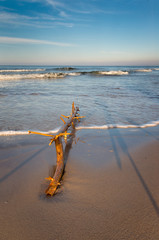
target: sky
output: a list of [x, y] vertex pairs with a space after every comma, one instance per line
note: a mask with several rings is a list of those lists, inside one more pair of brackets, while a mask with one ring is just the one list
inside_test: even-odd
[[0, 64], [59, 65], [138, 65], [159, 65], [159, 0], [0, 0]]

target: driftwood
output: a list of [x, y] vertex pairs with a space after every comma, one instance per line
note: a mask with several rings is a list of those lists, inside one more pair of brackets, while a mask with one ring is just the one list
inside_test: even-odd
[[[79, 110], [78, 108], [74, 109], [74, 105], [73, 103], [72, 112], [72, 113], [70, 117], [67, 117], [68, 119], [68, 121], [63, 123], [65, 124], [61, 127], [56, 136], [59, 136], [59, 137], [55, 139], [55, 143], [57, 158], [57, 164], [54, 176], [52, 177], [54, 178], [48, 178], [48, 180], [51, 180], [50, 184], [48, 188], [45, 193], [50, 196], [54, 195], [58, 186], [59, 184], [60, 186], [60, 181], [63, 174], [64, 168], [64, 160], [63, 147], [61, 137], [59, 135], [65, 133], [65, 135], [67, 130], [71, 125], [72, 124], [73, 126], [73, 120], [75, 119], [76, 115]], [[62, 115], [63, 116], [65, 117], [66, 116]]]
[[55, 193], [57, 188], [60, 184], [60, 181], [63, 174], [64, 168], [64, 157], [62, 141], [61, 137], [67, 138], [67, 135], [70, 135], [70, 133], [67, 133], [67, 129], [72, 125], [74, 128], [74, 119], [79, 119], [84, 117], [76, 116], [79, 109], [78, 107], [75, 108], [73, 102], [72, 107], [72, 112], [70, 116], [66, 116], [62, 115], [64, 118], [68, 118], [67, 119], [66, 123], [65, 121], [62, 117], [61, 119], [64, 123], [64, 124], [59, 130], [56, 135], [39, 133], [40, 132], [35, 132], [29, 131], [29, 133], [37, 134], [51, 137], [50, 144], [48, 145], [50, 145], [55, 141], [56, 152], [57, 158], [57, 163], [55, 172], [53, 177], [45, 178], [50, 181], [50, 182], [49, 186], [45, 192], [48, 195], [53, 196]]
[[49, 186], [45, 192], [46, 194], [51, 196], [54, 195], [58, 186], [59, 184], [60, 186], [60, 181], [63, 174], [64, 168], [64, 160], [63, 147], [61, 137], [60, 137], [55, 140], [56, 151], [57, 157], [57, 163], [55, 172], [53, 178], [49, 178], [47, 179], [51, 181], [49, 185]]

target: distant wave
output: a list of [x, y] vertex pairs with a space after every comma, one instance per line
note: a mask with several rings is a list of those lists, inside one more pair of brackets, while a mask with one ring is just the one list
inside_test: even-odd
[[136, 69], [138, 70], [134, 70], [137, 72], [152, 72], [152, 69]]
[[159, 71], [159, 68], [154, 68], [154, 70]]
[[[85, 126], [80, 126], [76, 127], [76, 130], [89, 129], [104, 129], [102, 130], [107, 129], [113, 129], [118, 128], [122, 129], [137, 128], [142, 128], [155, 127], [159, 125], [159, 120], [157, 121], [152, 121], [148, 123], [139, 125], [128, 125], [116, 124], [100, 125], [101, 126], [97, 125]], [[29, 134], [28, 131], [17, 131], [11, 130], [13, 131], [2, 131], [0, 132], [0, 136], [8, 136], [23, 135], [27, 135]], [[38, 131], [45, 134], [56, 134], [58, 132], [59, 128], [56, 128], [56, 129], [45, 132]]]
[[58, 78], [62, 78], [66, 76], [68, 74], [62, 73], [58, 72], [60, 73], [49, 73], [33, 74], [21, 74], [5, 75], [0, 75], [0, 80], [13, 80], [28, 79], [45, 79]]
[[95, 75], [99, 76], [97, 75], [106, 76], [110, 76], [108, 75], [114, 76], [123, 75], [127, 75], [130, 73], [127, 71], [123, 71], [120, 70], [116, 71], [96, 71], [84, 72], [80, 71], [82, 72], [74, 72], [67, 74], [70, 75], [74, 76], [83, 75]]
[[47, 69], [7, 69], [9, 70], [5, 69], [7, 70], [3, 69], [5, 70], [0, 70], [0, 73], [15, 72], [33, 72], [44, 71]]
[[69, 73], [66, 75], [73, 76], [78, 76], [82, 74], [79, 72], [71, 72], [73, 73]]
[[[0, 80], [11, 80], [30, 79], [46, 79], [63, 78], [67, 76], [76, 76], [85, 75], [104, 76], [118, 76], [127, 75], [139, 72], [147, 73], [150, 72], [157, 70], [159, 70], [159, 68], [147, 69], [145, 68], [141, 69], [121, 70], [100, 71], [84, 71], [74, 72], [73, 70], [76, 68], [68, 67], [64, 67], [60, 68], [60, 67], [52, 70], [58, 70], [65, 71], [63, 70], [71, 71], [73, 71], [72, 72], [52, 72], [38, 73], [39, 71], [43, 71], [47, 70], [43, 68], [35, 69], [20, 69], [10, 70], [12, 69], [4, 70], [0, 70]], [[25, 73], [22, 72], [27, 72]]]
[[116, 71], [98, 71], [90, 72], [94, 74], [105, 75], [110, 75], [114, 76], [119, 75], [127, 75], [130, 73], [127, 71], [123, 71], [120, 70]]
[[55, 70], [62, 71], [69, 71], [76, 70], [76, 68], [72, 67], [57, 67], [59, 68], [55, 68]]

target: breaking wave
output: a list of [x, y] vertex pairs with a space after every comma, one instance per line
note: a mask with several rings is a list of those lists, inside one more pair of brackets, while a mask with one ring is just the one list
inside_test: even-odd
[[42, 68], [44, 69], [15, 69], [11, 70], [13, 69], [10, 69], [6, 70], [8, 69], [4, 70], [0, 70], [0, 73], [5, 73], [10, 72], [8, 73], [13, 72], [33, 72], [44, 71], [47, 69]]
[[57, 67], [59, 68], [55, 68], [55, 70], [62, 71], [69, 71], [76, 70], [76, 68], [72, 67]]
[[[119, 76], [133, 74], [140, 72], [147, 73], [154, 71], [158, 71], [159, 69], [159, 68], [151, 68], [153, 69], [148, 68], [144, 68], [122, 70], [118, 70], [94, 71], [73, 71], [77, 69], [76, 68], [70, 67], [58, 67], [60, 68], [44, 69], [46, 68], [28, 69], [16, 69], [0, 70], [0, 80], [11, 80], [30, 79], [46, 79], [63, 78], [67, 76], [76, 76], [85, 75], [102, 76], [106, 76], [104, 77], [111, 76]], [[51, 70], [57, 70], [60, 72], [51, 72]], [[50, 70], [50, 72], [47, 71]], [[66, 71], [68, 72], [63, 72]]]
[[66, 76], [68, 74], [62, 73], [58, 72], [60, 73], [49, 73], [33, 74], [22, 74], [6, 75], [0, 75], [0, 80], [13, 80], [28, 79], [47, 79], [58, 78], [62, 78]]
[[102, 75], [109, 75], [113, 76], [120, 75], [127, 75], [130, 73], [127, 71], [123, 71], [120, 70], [116, 71], [95, 71], [90, 73], [96, 74], [99, 75], [97, 74]]
[[137, 72], [152, 72], [152, 69], [136, 69], [138, 70], [134, 70]]
[[66, 75], [73, 76], [78, 76], [82, 74], [79, 72], [73, 72]]
[[67, 76], [78, 76], [87, 74], [96, 75], [100, 75], [104, 76], [109, 75], [113, 76], [122, 75], [127, 75], [128, 73], [129, 72], [117, 71], [109, 71], [105, 72], [99, 71], [94, 71], [90, 72], [73, 72], [69, 73], [55, 72], [44, 73], [22, 74], [1, 74], [0, 76], [0, 80], [13, 80], [30, 79], [50, 79], [59, 78], [63, 78]]

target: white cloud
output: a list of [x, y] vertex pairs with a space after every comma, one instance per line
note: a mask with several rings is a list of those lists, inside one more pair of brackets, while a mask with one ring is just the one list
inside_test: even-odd
[[68, 13], [67, 15], [64, 11], [60, 11], [60, 14], [58, 14], [62, 17], [67, 18], [68, 17]]
[[[39, 13], [38, 16], [30, 16], [13, 13], [4, 11], [3, 11], [1, 12], [0, 13], [0, 24], [8, 24], [12, 26], [28, 26], [38, 28], [51, 28], [61, 25], [59, 26], [69, 27], [73, 27], [73, 23], [69, 22], [64, 22], [62, 18], [58, 18], [50, 15]], [[63, 11], [63, 17], [65, 15], [66, 17], [66, 14]]]
[[50, 5], [51, 5], [56, 8], [57, 7], [64, 7], [66, 6], [62, 3], [57, 1], [51, 0], [46, 0], [46, 2]]
[[7, 44], [36, 44], [51, 45], [62, 47], [68, 47], [75, 46], [75, 44], [64, 43], [58, 42], [49, 41], [43, 40], [33, 39], [19, 38], [9, 37], [1, 36], [0, 39], [0, 43]]
[[[67, 11], [75, 13], [84, 14], [90, 14], [90, 11], [86, 9], [88, 9], [85, 5], [84, 11], [83, 9], [81, 10], [79, 6], [78, 2], [74, 1], [74, 7], [69, 6], [72, 4], [61, 3], [63, 2], [51, 0], [46, 0], [46, 2], [47, 4], [52, 6], [54, 8], [60, 11], [61, 12], [62, 10], [61, 9], [67, 10]], [[66, 12], [65, 14], [67, 15]]]

